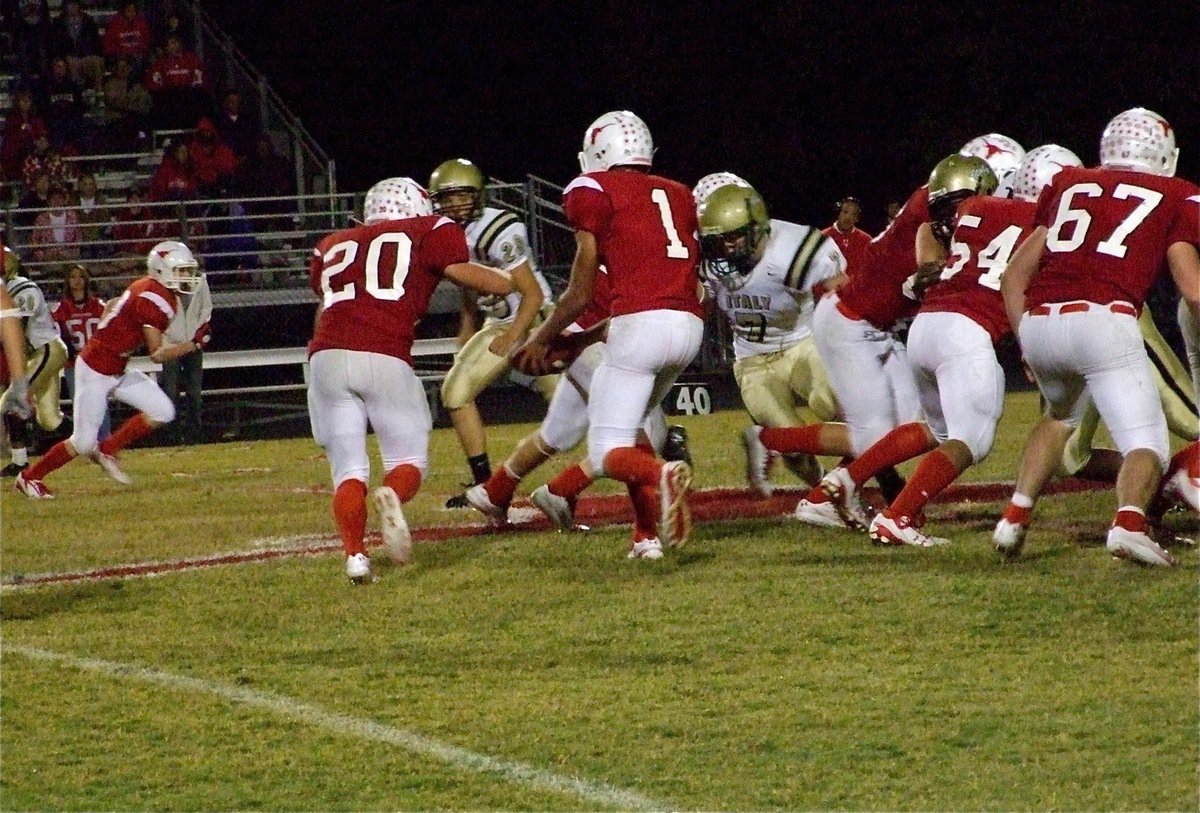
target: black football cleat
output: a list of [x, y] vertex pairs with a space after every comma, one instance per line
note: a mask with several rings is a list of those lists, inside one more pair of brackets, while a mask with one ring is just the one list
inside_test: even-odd
[[7, 466], [0, 470], [0, 477], [6, 478], [15, 477], [28, 468], [28, 463], [22, 464], [18, 464], [14, 462], [10, 462]]
[[668, 427], [661, 452], [662, 458], [666, 461], [682, 461], [692, 467], [692, 459], [688, 446], [688, 437], [686, 428], [681, 425], [673, 425]]

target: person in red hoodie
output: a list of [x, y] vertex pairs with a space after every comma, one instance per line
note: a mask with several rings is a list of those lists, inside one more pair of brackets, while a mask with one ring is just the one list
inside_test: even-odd
[[139, 4], [134, 0], [130, 0], [121, 7], [121, 11], [110, 19], [105, 29], [102, 44], [104, 55], [108, 58], [114, 60], [120, 57], [129, 58], [135, 67], [135, 72], [139, 73], [144, 66], [151, 44], [151, 32], [149, 24], [139, 9]]
[[19, 182], [23, 180], [22, 170], [26, 157], [33, 152], [36, 139], [48, 133], [44, 119], [35, 109], [33, 95], [30, 90], [24, 89], [16, 93], [14, 99], [14, 109], [8, 113], [4, 123], [3, 135], [0, 141], [0, 169], [3, 173], [3, 179], [14, 182]]
[[198, 187], [188, 143], [182, 139], [176, 139], [165, 150], [162, 161], [152, 178], [149, 193], [149, 199], [156, 202], [167, 200], [184, 200], [196, 198]]
[[237, 158], [231, 148], [221, 139], [213, 122], [207, 117], [202, 117], [198, 123], [189, 146], [189, 152], [193, 173], [198, 185], [200, 197], [221, 197], [223, 191], [229, 188], [238, 165]]
[[201, 113], [207, 109], [206, 75], [203, 62], [194, 52], [185, 50], [179, 35], [172, 35], [167, 38], [163, 53], [151, 64], [146, 74], [145, 83], [154, 99], [154, 114], [157, 127], [164, 129], [181, 129], [193, 127]]

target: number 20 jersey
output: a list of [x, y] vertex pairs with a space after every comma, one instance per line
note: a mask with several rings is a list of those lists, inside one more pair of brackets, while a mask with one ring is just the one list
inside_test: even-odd
[[1200, 187], [1182, 179], [1124, 170], [1065, 167], [1039, 197], [1035, 225], [1048, 227], [1047, 240], [1037, 271], [1026, 292], [1026, 307], [1076, 300], [1084, 300], [1101, 304], [1124, 300], [1140, 308], [1163, 265], [1166, 250], [1176, 242], [1194, 243], [1197, 238], [1197, 207], [1194, 196], [1200, 194]]
[[774, 219], [770, 223], [771, 231], [762, 257], [749, 274], [744, 284], [736, 290], [729, 290], [719, 283], [707, 283], [710, 292], [734, 328], [734, 357], [739, 360], [752, 356], [784, 350], [811, 336], [811, 319], [814, 303], [811, 291], [812, 286], [845, 272], [846, 260], [834, 241], [815, 228]]
[[691, 190], [676, 181], [632, 170], [608, 170], [582, 174], [564, 189], [564, 208], [568, 222], [574, 230], [591, 232], [596, 239], [600, 263], [607, 268], [612, 291], [611, 316], [654, 310], [676, 310], [702, 315], [698, 294], [698, 225]]
[[310, 356], [324, 349], [346, 349], [394, 356], [411, 364], [416, 322], [425, 315], [433, 291], [447, 266], [468, 261], [468, 250], [464, 230], [448, 217], [431, 215], [360, 226], [330, 234], [317, 243], [310, 265], [310, 285], [324, 305], [308, 349]]

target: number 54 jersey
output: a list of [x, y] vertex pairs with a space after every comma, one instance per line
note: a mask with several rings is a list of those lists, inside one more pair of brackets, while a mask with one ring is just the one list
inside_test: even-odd
[[719, 282], [707, 282], [706, 286], [733, 327], [735, 358], [739, 360], [753, 356], [784, 350], [811, 336], [814, 304], [812, 287], [845, 271], [846, 260], [834, 241], [818, 229], [772, 218], [770, 224], [771, 230], [761, 259], [738, 288], [731, 290]]
[[399, 220], [384, 221], [336, 232], [323, 238], [316, 246], [310, 264], [310, 285], [324, 305], [309, 346], [309, 356], [326, 349], [346, 349], [394, 356], [412, 365], [411, 351], [417, 321], [424, 316], [433, 291], [447, 266], [469, 261], [465, 232], [458, 224], [443, 216], [431, 215]]
[[612, 292], [611, 315], [616, 316], [652, 310], [677, 310], [702, 316], [698, 292], [698, 264], [700, 255], [695, 207], [690, 189], [675, 181], [634, 170], [607, 170], [580, 175], [564, 189], [564, 208], [568, 222], [574, 230], [591, 232], [596, 239], [600, 263], [607, 268]]

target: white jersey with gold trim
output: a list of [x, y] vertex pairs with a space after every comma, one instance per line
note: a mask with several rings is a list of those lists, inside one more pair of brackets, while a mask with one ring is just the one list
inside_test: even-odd
[[[529, 262], [547, 303], [551, 302], [551, 291], [545, 279], [537, 269], [536, 262], [530, 250], [526, 227], [520, 216], [512, 211], [486, 206], [479, 218], [465, 225], [466, 237], [472, 260], [478, 263], [506, 271], [510, 271], [525, 261]], [[505, 297], [493, 296], [481, 296], [478, 301], [479, 306], [493, 323], [512, 322], [521, 299], [520, 294], [514, 293]]]
[[846, 261], [837, 245], [818, 229], [785, 221], [771, 219], [771, 230], [763, 256], [740, 287], [731, 291], [718, 282], [706, 284], [733, 328], [735, 359], [740, 359], [787, 349], [811, 335], [814, 304], [811, 290], [814, 285], [844, 272]]
[[59, 331], [43, 294], [37, 284], [22, 276], [16, 276], [6, 281], [6, 286], [20, 310], [23, 318], [27, 320], [25, 326], [26, 339], [30, 349], [37, 350], [53, 340], [60, 337]]

